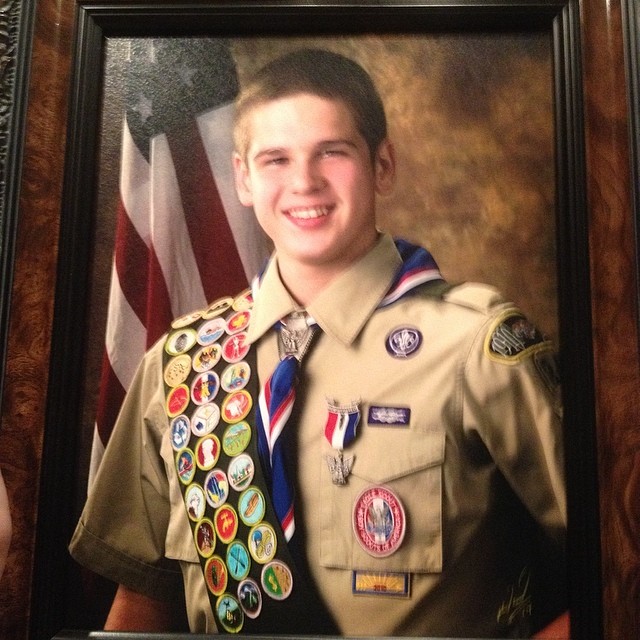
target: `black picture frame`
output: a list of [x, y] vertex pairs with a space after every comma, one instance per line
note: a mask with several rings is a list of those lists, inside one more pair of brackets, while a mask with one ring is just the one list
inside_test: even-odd
[[592, 337], [590, 314], [589, 262], [580, 48], [580, 12], [578, 0], [452, 1], [427, 2], [374, 0], [346, 4], [327, 2], [78, 2], [75, 47], [67, 137], [68, 141], [59, 244], [59, 260], [55, 294], [55, 310], [40, 492], [31, 620], [31, 638], [50, 638], [66, 626], [64, 586], [70, 560], [66, 550], [73, 526], [70, 497], [74, 490], [74, 478], [68, 467], [75, 458], [74, 430], [81, 407], [79, 385], [72, 384], [82, 369], [86, 337], [80, 329], [85, 310], [91, 248], [85, 239], [91, 237], [98, 141], [102, 66], [105, 37], [126, 37], [208, 35], [224, 36], [257, 35], [338, 35], [347, 33], [504, 32], [540, 31], [548, 34], [553, 48], [556, 140], [558, 281], [559, 323], [565, 416], [566, 460], [569, 515], [569, 576], [572, 635], [575, 639], [599, 637], [602, 621], [601, 602]]
[[[630, 129], [629, 133], [631, 161], [632, 193], [631, 192], [636, 242], [636, 256], [640, 243], [640, 8], [637, 3], [632, 0], [624, 0], [623, 7], [623, 28], [625, 47], [625, 59], [626, 63], [629, 106], [629, 115]], [[640, 281], [638, 285], [637, 297], [640, 301]], [[636, 264], [636, 272], [640, 274], [640, 265]]]

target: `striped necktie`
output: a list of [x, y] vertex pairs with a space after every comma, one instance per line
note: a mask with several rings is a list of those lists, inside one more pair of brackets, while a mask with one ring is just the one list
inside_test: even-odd
[[275, 511], [287, 541], [291, 540], [295, 530], [294, 508], [294, 488], [287, 471], [285, 445], [283, 431], [292, 412], [295, 399], [295, 386], [299, 365], [310, 344], [317, 327], [306, 325], [307, 315], [297, 317], [298, 321], [303, 320], [305, 324], [304, 330], [292, 332], [285, 327], [279, 326], [280, 333], [281, 357], [280, 361], [260, 392], [257, 416], [258, 447]]

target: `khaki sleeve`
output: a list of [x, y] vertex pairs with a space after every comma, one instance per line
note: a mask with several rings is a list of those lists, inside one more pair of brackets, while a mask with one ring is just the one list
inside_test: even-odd
[[[467, 435], [473, 432], [479, 436], [495, 464], [536, 520], [555, 537], [566, 527], [566, 506], [562, 423], [558, 380], [554, 373], [554, 354], [552, 345], [537, 332], [517, 309], [505, 305], [493, 312], [477, 333], [469, 352], [463, 377], [463, 426]], [[528, 336], [518, 341], [512, 337], [521, 330]]]
[[143, 358], [125, 400], [81, 517], [70, 544], [70, 552], [78, 562], [109, 579], [153, 598], [172, 599], [181, 589], [181, 576], [178, 564], [165, 558], [165, 540], [170, 510], [168, 483], [164, 464], [159, 452], [162, 434], [167, 428], [167, 419], [165, 415], [162, 378], [162, 340]]

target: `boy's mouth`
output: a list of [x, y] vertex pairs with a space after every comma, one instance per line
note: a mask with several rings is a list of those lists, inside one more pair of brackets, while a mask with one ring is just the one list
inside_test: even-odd
[[324, 205], [323, 206], [305, 207], [298, 207], [287, 209], [286, 214], [292, 218], [297, 219], [313, 219], [326, 216], [331, 212], [331, 207]]

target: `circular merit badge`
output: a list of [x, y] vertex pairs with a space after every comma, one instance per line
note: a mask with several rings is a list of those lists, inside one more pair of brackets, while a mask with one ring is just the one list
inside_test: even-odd
[[220, 383], [218, 375], [213, 370], [200, 374], [194, 379], [191, 385], [191, 400], [197, 405], [202, 405], [211, 402], [216, 396], [220, 387]]
[[182, 354], [171, 359], [164, 369], [164, 380], [167, 385], [171, 387], [175, 387], [184, 382], [187, 378], [191, 370], [191, 360], [190, 356], [186, 354]]
[[281, 561], [275, 560], [263, 567], [261, 578], [262, 587], [267, 595], [277, 600], [284, 600], [291, 594], [293, 583], [292, 573], [288, 566]]
[[235, 540], [227, 547], [227, 554], [226, 558], [229, 571], [231, 577], [238, 581], [242, 580], [247, 577], [250, 568], [251, 560], [246, 546], [239, 540]]
[[242, 454], [235, 457], [230, 461], [227, 474], [231, 487], [237, 491], [242, 491], [250, 485], [253, 479], [255, 470], [255, 466], [252, 458], [246, 454]]
[[249, 413], [251, 409], [253, 400], [250, 394], [245, 390], [240, 390], [227, 395], [222, 404], [221, 409], [222, 416], [224, 421], [230, 424], [239, 422], [245, 418]]
[[213, 468], [217, 462], [222, 448], [218, 439], [215, 435], [207, 435], [198, 441], [196, 448], [196, 462], [198, 467], [203, 470], [207, 471]]
[[262, 597], [260, 589], [257, 583], [249, 577], [238, 584], [238, 596], [242, 609], [248, 617], [253, 619], [257, 618], [260, 614], [262, 606]]
[[198, 523], [194, 531], [194, 538], [197, 549], [201, 556], [208, 558], [213, 554], [216, 543], [216, 539], [213, 524], [210, 520], [205, 518]]
[[197, 522], [203, 518], [206, 506], [206, 502], [204, 492], [201, 486], [197, 484], [191, 484], [187, 489], [184, 496], [185, 503], [189, 517], [192, 521]]
[[228, 334], [232, 335], [240, 332], [246, 329], [249, 324], [251, 318], [251, 314], [250, 310], [240, 310], [233, 314], [227, 321], [226, 330]]
[[251, 373], [251, 369], [249, 365], [246, 361], [241, 361], [241, 362], [228, 365], [223, 372], [221, 376], [221, 385], [224, 391], [228, 393], [242, 389], [246, 386], [250, 378]]
[[241, 520], [248, 526], [252, 526], [261, 522], [265, 514], [266, 508], [266, 504], [264, 496], [258, 487], [248, 487], [240, 496], [238, 504], [238, 509]]
[[253, 298], [251, 289], [247, 289], [236, 297], [232, 305], [232, 308], [237, 311], [248, 309], [251, 309], [253, 306]]
[[216, 318], [209, 320], [200, 325], [197, 331], [197, 339], [198, 343], [204, 346], [211, 345], [217, 342], [226, 331], [226, 322], [221, 318]]
[[222, 357], [229, 363], [235, 363], [241, 361], [247, 354], [250, 348], [250, 346], [247, 341], [247, 332], [241, 332], [230, 336], [222, 343]]
[[212, 369], [220, 359], [221, 355], [221, 346], [218, 344], [211, 344], [213, 345], [204, 346], [197, 351], [194, 356], [192, 366], [195, 371], [201, 373]]
[[224, 504], [215, 511], [214, 520], [217, 536], [223, 544], [228, 544], [235, 539], [238, 527], [238, 517], [234, 508], [230, 505]]
[[193, 478], [195, 471], [195, 458], [193, 453], [190, 449], [186, 448], [176, 453], [176, 467], [180, 481], [184, 484], [189, 484]]
[[190, 436], [190, 422], [187, 416], [180, 414], [171, 421], [171, 443], [174, 450], [178, 451], [187, 446]]
[[228, 572], [223, 560], [218, 556], [214, 555], [207, 560], [204, 570], [204, 574], [207, 586], [214, 595], [219, 596], [223, 594], [227, 586], [228, 580]]
[[219, 299], [214, 302], [203, 312], [202, 317], [207, 319], [216, 317], [222, 314], [230, 308], [233, 302], [233, 298], [229, 297], [224, 297]]
[[226, 592], [217, 599], [215, 611], [218, 620], [224, 629], [230, 633], [240, 633], [244, 622], [244, 616], [243, 611], [238, 602], [234, 597]]
[[194, 411], [191, 422], [191, 431], [197, 436], [203, 436], [213, 431], [219, 423], [220, 413], [219, 409], [216, 404], [209, 403], [200, 406]]
[[165, 345], [165, 351], [170, 355], [179, 355], [184, 353], [190, 349], [196, 342], [197, 333], [193, 329], [189, 328], [180, 329], [171, 334], [168, 338]]
[[251, 437], [251, 429], [249, 425], [245, 420], [237, 423], [233, 424], [226, 428], [223, 438], [223, 450], [230, 457], [235, 456], [243, 452], [249, 444]]
[[206, 478], [204, 487], [207, 501], [212, 507], [217, 508], [226, 502], [229, 494], [229, 487], [227, 478], [225, 472], [220, 469], [216, 468], [209, 473]]
[[277, 541], [275, 531], [271, 525], [266, 523], [262, 523], [255, 526], [250, 530], [248, 538], [248, 545], [250, 553], [253, 559], [260, 564], [265, 564], [274, 558], [276, 551]]
[[171, 328], [178, 329], [184, 327], [196, 321], [202, 317], [202, 311], [198, 310], [184, 315], [173, 320], [171, 324]]
[[175, 417], [182, 413], [189, 403], [189, 389], [184, 383], [170, 390], [167, 396], [166, 403], [166, 411], [169, 418]]
[[389, 489], [383, 486], [376, 486], [365, 489], [356, 500], [353, 511], [353, 528], [356, 539], [366, 552], [375, 557], [384, 557], [392, 554], [398, 549], [405, 535], [406, 521], [404, 509], [398, 497]]

